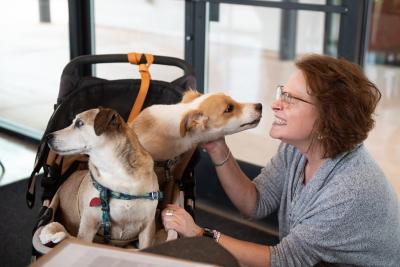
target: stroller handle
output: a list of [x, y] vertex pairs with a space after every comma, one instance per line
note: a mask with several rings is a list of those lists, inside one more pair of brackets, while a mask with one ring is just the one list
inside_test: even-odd
[[[127, 54], [110, 54], [106, 55], [87, 55], [79, 56], [70, 61], [64, 69], [61, 75], [73, 75], [75, 71], [79, 66], [84, 65], [88, 65], [103, 63], [129, 63]], [[194, 73], [192, 66], [182, 59], [171, 57], [162, 56], [154, 55], [154, 60], [153, 64], [166, 65], [170, 65], [175, 66], [180, 68], [184, 71], [184, 75], [193, 75]]]

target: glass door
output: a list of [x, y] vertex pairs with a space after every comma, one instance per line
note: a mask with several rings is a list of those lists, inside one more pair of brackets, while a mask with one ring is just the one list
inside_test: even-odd
[[18, 132], [26, 136], [36, 139], [40, 138], [53, 111], [53, 105], [56, 101], [61, 73], [65, 65], [69, 60], [68, 23], [68, 2], [61, 0], [41, 0], [37, 1], [23, 0], [16, 0], [3, 3], [0, 13], [0, 26], [2, 30], [0, 37], [0, 126], [9, 130]]
[[291, 73], [295, 70], [294, 61], [297, 57], [309, 53], [323, 53], [324, 47], [324, 33], [325, 13], [312, 11], [287, 11], [277, 8], [238, 5], [221, 3], [219, 7], [219, 21], [211, 21], [209, 25], [207, 65], [208, 65], [207, 80], [205, 91], [210, 92], [222, 91], [236, 99], [243, 102], [261, 102], [263, 106], [263, 118], [259, 126], [253, 129], [229, 136], [226, 139], [236, 158], [252, 164], [263, 166], [276, 151], [279, 141], [269, 138], [268, 131], [273, 118], [270, 106], [274, 98], [276, 85], [285, 83]]
[[[151, 1], [143, 0], [132, 1], [128, 0], [118, 0], [114, 1], [100, 0], [94, 1], [95, 41], [95, 48], [96, 54], [126, 53], [130, 52], [149, 53], [156, 55], [184, 58], [184, 44], [183, 40], [184, 32], [184, 1], [176, 0], [165, 1], [159, 0], [155, 0]], [[129, 64], [98, 64], [96, 67], [96, 76], [113, 79], [120, 78], [140, 78], [138, 68]], [[167, 81], [171, 81], [180, 76], [182, 71], [177, 68], [157, 65], [151, 65], [150, 70], [153, 79]]]

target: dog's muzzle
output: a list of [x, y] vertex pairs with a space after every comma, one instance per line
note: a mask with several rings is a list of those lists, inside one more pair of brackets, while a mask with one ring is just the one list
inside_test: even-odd
[[259, 112], [262, 112], [262, 104], [261, 103], [257, 103], [256, 105], [255, 103], [255, 110]]

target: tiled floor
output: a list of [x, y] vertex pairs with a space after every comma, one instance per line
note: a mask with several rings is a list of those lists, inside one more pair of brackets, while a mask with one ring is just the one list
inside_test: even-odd
[[[57, 21], [52, 24], [27, 23], [10, 27], [6, 22], [13, 19], [10, 14], [4, 12], [0, 24], [5, 31], [0, 38], [0, 54], [2, 58], [0, 65], [0, 118], [5, 118], [35, 130], [38, 136], [43, 131], [51, 114], [53, 105], [56, 100], [61, 72], [68, 60], [68, 36], [66, 21]], [[274, 95], [274, 86], [279, 83], [284, 83], [293, 69], [293, 62], [278, 60], [277, 53], [239, 45], [211, 43], [209, 49], [209, 91], [223, 91], [240, 101], [261, 101], [264, 105], [262, 122], [257, 128], [227, 137], [233, 153], [237, 158], [259, 165], [264, 165], [276, 151], [278, 141], [270, 139], [267, 133], [272, 120], [272, 115], [269, 108]], [[369, 78], [376, 82], [383, 95], [377, 111], [376, 124], [365, 143], [367, 147], [381, 166], [400, 196], [400, 68], [378, 65], [366, 65], [365, 70]], [[183, 57], [183, 36], [166, 35], [129, 29], [96, 26], [96, 53], [123, 53], [133, 51], [150, 51], [156, 54]], [[0, 184], [27, 177], [32, 169], [36, 148], [1, 134], [0, 139], [0, 159], [6, 167], [6, 174]], [[101, 77], [117, 78], [132, 77], [136, 70], [129, 66], [109, 65], [98, 68], [97, 74]], [[170, 80], [177, 75], [176, 69], [168, 70], [155, 68], [152, 77]]]

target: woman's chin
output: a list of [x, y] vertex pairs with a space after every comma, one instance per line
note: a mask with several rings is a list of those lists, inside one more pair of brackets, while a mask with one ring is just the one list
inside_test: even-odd
[[282, 136], [277, 129], [274, 128], [274, 126], [270, 129], [269, 133], [270, 137], [274, 139], [281, 139], [281, 135]]

